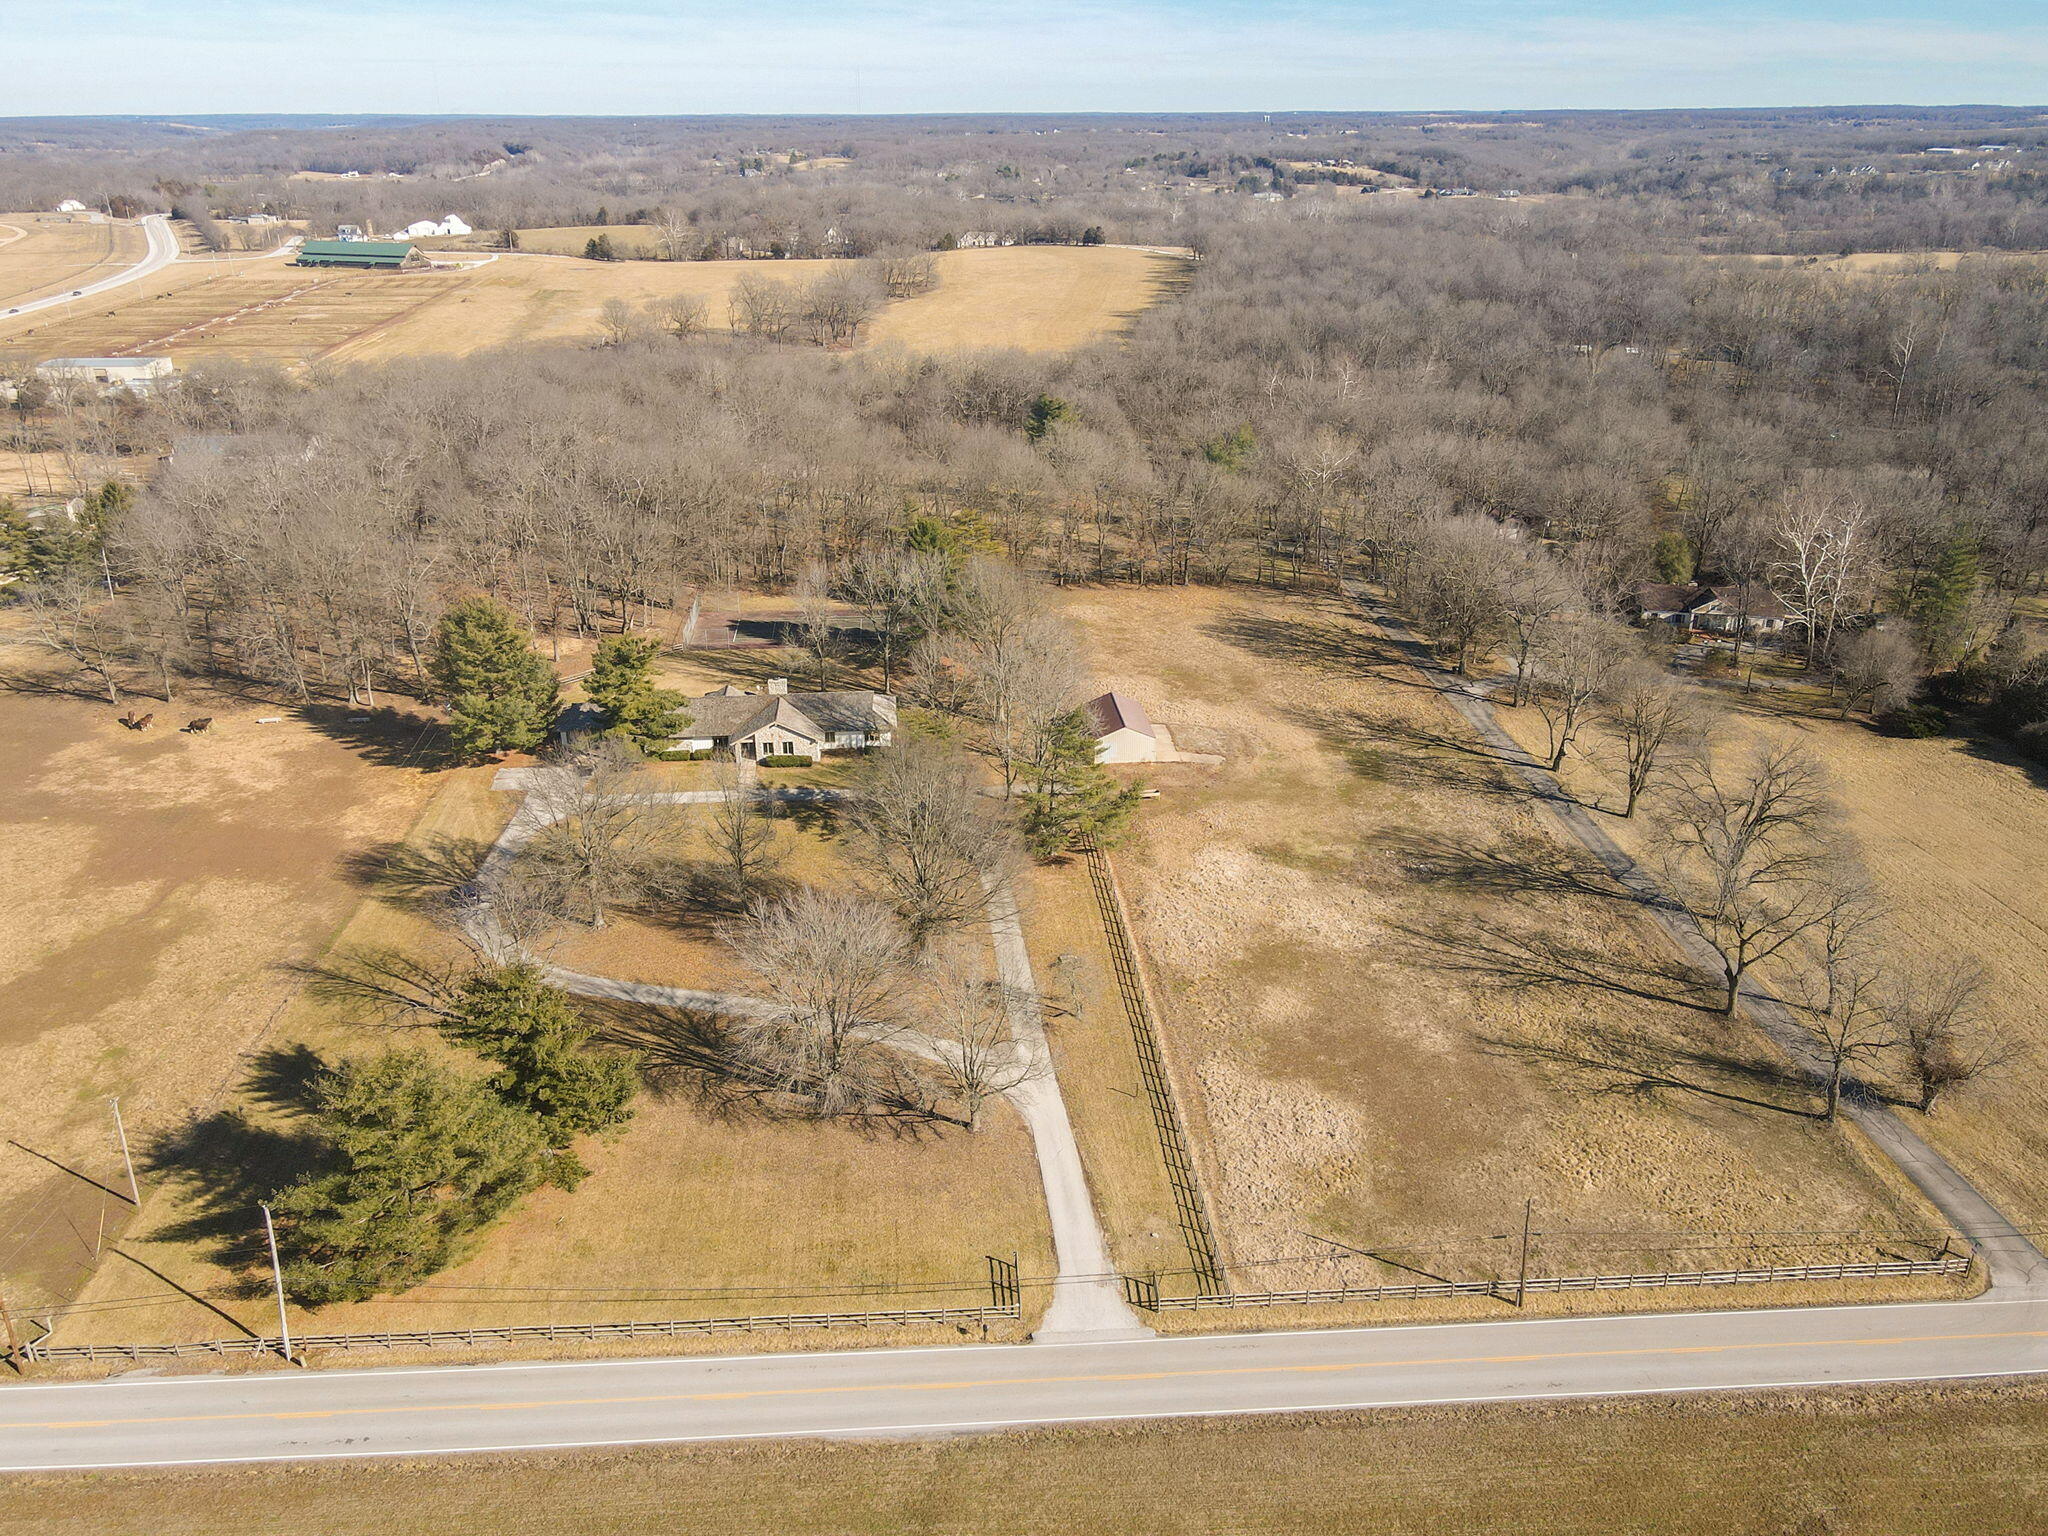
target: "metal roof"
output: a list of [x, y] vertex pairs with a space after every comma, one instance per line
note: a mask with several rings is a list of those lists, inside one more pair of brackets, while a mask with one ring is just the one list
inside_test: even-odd
[[37, 366], [42, 367], [87, 368], [109, 368], [157, 365], [169, 365], [171, 359], [163, 357], [67, 357], [49, 359]]
[[401, 259], [412, 252], [414, 246], [410, 242], [376, 241], [308, 240], [301, 247], [301, 254], [397, 258]]
[[1119, 730], [1128, 728], [1148, 737], [1155, 734], [1151, 723], [1142, 706], [1128, 696], [1112, 691], [1087, 702], [1081, 708], [1098, 740]]

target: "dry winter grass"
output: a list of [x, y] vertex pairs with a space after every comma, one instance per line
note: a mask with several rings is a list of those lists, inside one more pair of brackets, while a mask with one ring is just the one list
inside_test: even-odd
[[[1167, 765], [1121, 865], [1156, 976], [1228, 1255], [1244, 1288], [1405, 1276], [1395, 1265], [1334, 1257], [1340, 1249], [1415, 1245], [1393, 1258], [1424, 1272], [1479, 1278], [1507, 1269], [1524, 1197], [1535, 1200], [1538, 1230], [1778, 1232], [1928, 1225], [1933, 1217], [1852, 1134], [1814, 1122], [1761, 1039], [1700, 1009], [1696, 990], [1633, 913], [1601, 895], [1446, 706], [1342, 606], [1324, 597], [1198, 590], [1074, 591], [1065, 604], [1093, 642], [1096, 682], [1128, 691], [1184, 735], [1207, 735], [1228, 757], [1219, 770]], [[1699, 1238], [1693, 1252], [1656, 1261], [1639, 1237], [1539, 1239], [1538, 1268], [1713, 1267], [1750, 1256], [1746, 1243]], [[1329, 1262], [1276, 1265], [1275, 1259], [1321, 1251]]]
[[1548, 1536], [1595, 1531], [1694, 1536], [1909, 1532], [1917, 1536], [2011, 1536], [2035, 1530], [2048, 1483], [2048, 1389], [2024, 1383], [1435, 1409], [1133, 1426], [1088, 1426], [903, 1444], [791, 1443], [627, 1451], [13, 1479], [0, 1523], [4, 1536], [92, 1536], [128, 1528], [142, 1506], [155, 1536], [206, 1536], [229, 1529], [255, 1536], [437, 1536], [445, 1530], [516, 1530], [536, 1536], [619, 1536], [656, 1530], [729, 1536], [947, 1536], [970, 1530], [981, 1536], [1239, 1536], [1243, 1533]]
[[[1929, 1117], [1905, 1110], [1913, 1125], [2020, 1221], [2048, 1226], [2048, 1004], [2048, 884], [2042, 873], [2043, 848], [2048, 848], [2048, 775], [1983, 737], [1891, 740], [1858, 723], [1785, 712], [1774, 696], [1724, 695], [1727, 750], [1739, 752], [1750, 739], [1797, 743], [1814, 751], [1828, 767], [1862, 858], [1895, 917], [1892, 927], [1898, 957], [1909, 964], [1936, 965], [1961, 956], [1981, 963], [1989, 982], [1980, 1001], [2003, 1033], [2026, 1053], [2012, 1068], [1955, 1094]], [[1614, 802], [1611, 755], [1595, 737], [1567, 765], [1567, 784], [1584, 799]], [[1619, 837], [1639, 850], [1651, 830], [1644, 824], [1610, 822]], [[1541, 735], [1540, 721], [1510, 720], [1525, 740]]]
[[[704, 1041], [698, 1020], [621, 1009], [611, 1025], [647, 1048], [656, 1079], [623, 1137], [582, 1150], [593, 1173], [575, 1192], [541, 1191], [486, 1234], [466, 1261], [405, 1295], [293, 1316], [299, 1332], [379, 1332], [489, 1324], [886, 1309], [985, 1302], [984, 1255], [1019, 1256], [1028, 1275], [1051, 1272], [1029, 1138], [1013, 1115], [998, 1108], [978, 1134], [905, 1122], [812, 1124], [719, 1096], [693, 1068]], [[188, 1235], [185, 1224], [232, 1225], [247, 1200], [215, 1169], [205, 1178], [166, 1181], [148, 1197], [118, 1256], [103, 1262], [59, 1332], [66, 1343], [220, 1338], [273, 1328], [262, 1296], [245, 1294], [211, 1230]], [[431, 900], [468, 871], [511, 813], [512, 798], [488, 789], [490, 770], [461, 770], [398, 847], [364, 863], [372, 888], [330, 953], [392, 946], [418, 956], [455, 955], [455, 942], [431, 917]], [[575, 934], [552, 954], [562, 964], [603, 974], [711, 990], [744, 985], [706, 921], [620, 918], [602, 931]], [[233, 1074], [234, 1100], [258, 1128], [288, 1125], [280, 1094], [310, 1058], [434, 1042], [415, 1033], [399, 1041], [330, 1004], [302, 997], [270, 1029], [264, 1059]], [[845, 877], [827, 828], [796, 819], [777, 826], [790, 877], [830, 884]], [[715, 673], [682, 661], [673, 672], [677, 683], [700, 686]], [[689, 779], [697, 764], [651, 767], [649, 782]], [[676, 836], [686, 843], [699, 810], [684, 809]]]
[[[0, 1276], [15, 1307], [69, 1296], [105, 1240], [122, 1232], [129, 1210], [106, 1099], [118, 1093], [136, 1147], [222, 1098], [296, 989], [281, 965], [315, 958], [360, 895], [338, 866], [350, 856], [402, 832], [430, 787], [404, 760], [415, 734], [349, 722], [335, 709], [258, 725], [256, 717], [287, 712], [214, 699], [138, 703], [158, 716], [146, 734], [120, 728], [110, 707], [56, 695], [0, 693], [0, 776], [10, 788], [0, 811], [0, 1116]], [[199, 713], [215, 719], [205, 735], [182, 735], [175, 727]], [[0, 646], [0, 671], [30, 665], [24, 652]]]
[[140, 259], [146, 250], [146, 236], [139, 225], [72, 222], [60, 215], [36, 213], [0, 213], [0, 312], [18, 304], [83, 286], [87, 282], [106, 277]]
[[[242, 261], [213, 274], [207, 264], [192, 263], [72, 311], [0, 323], [0, 351], [61, 355], [100, 355], [124, 351], [168, 356], [180, 364], [206, 356], [280, 363], [379, 361], [418, 355], [462, 355], [495, 346], [538, 341], [595, 341], [602, 307], [616, 298], [637, 308], [678, 295], [703, 300], [713, 330], [726, 327], [728, 297], [742, 274], [790, 284], [845, 270], [843, 262], [604, 262], [522, 253], [428, 272], [368, 273], [296, 268], [279, 261]], [[1119, 248], [1021, 247], [945, 253], [940, 259], [941, 286], [931, 293], [892, 304], [872, 328], [871, 341], [923, 352], [993, 346], [1048, 351], [1078, 346], [1115, 331], [1164, 293], [1183, 265], [1175, 258]]]

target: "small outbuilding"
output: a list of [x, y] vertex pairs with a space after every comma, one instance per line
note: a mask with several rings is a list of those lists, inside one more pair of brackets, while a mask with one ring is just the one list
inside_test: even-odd
[[169, 357], [75, 357], [51, 359], [36, 365], [35, 373], [48, 382], [123, 388], [135, 394], [148, 393], [170, 378], [175, 370]]
[[1082, 712], [1096, 740], [1096, 762], [1101, 763], [1147, 763], [1158, 761], [1159, 747], [1156, 730], [1142, 706], [1128, 696], [1112, 691], [1091, 700], [1082, 706]]

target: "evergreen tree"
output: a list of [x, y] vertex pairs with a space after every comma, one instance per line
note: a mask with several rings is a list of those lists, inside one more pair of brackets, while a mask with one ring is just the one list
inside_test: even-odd
[[1026, 426], [1026, 435], [1033, 443], [1043, 440], [1058, 423], [1073, 419], [1076, 414], [1071, 404], [1063, 399], [1040, 393], [1033, 401], [1029, 409]]
[[35, 567], [34, 555], [36, 540], [33, 527], [11, 498], [0, 497], [0, 579], [18, 580], [30, 575]]
[[586, 259], [601, 261], [617, 261], [619, 257], [608, 233], [597, 236], [587, 241], [584, 253]]
[[1969, 531], [1957, 529], [1948, 541], [1914, 604], [1913, 617], [1931, 658], [1939, 664], [1954, 664], [1966, 645], [1968, 622], [1980, 582], [1979, 543]]
[[1025, 799], [1019, 827], [1027, 845], [1036, 856], [1047, 859], [1088, 838], [1107, 845], [1122, 835], [1135, 811], [1142, 789], [1136, 784], [1120, 787], [1095, 760], [1096, 742], [1082, 713], [1076, 709], [1052, 719], [1036, 733], [1025, 768]]
[[442, 618], [436, 632], [429, 679], [451, 711], [451, 731], [459, 753], [478, 759], [494, 752], [535, 749], [545, 740], [558, 708], [558, 684], [551, 665], [532, 649], [530, 634], [511, 611], [487, 597], [474, 597], [455, 604]]
[[620, 635], [606, 638], [597, 648], [585, 686], [589, 699], [608, 715], [611, 732], [626, 739], [644, 751], [660, 750], [680, 735], [689, 722], [686, 696], [675, 690], [655, 686], [652, 667], [660, 649], [657, 640]]
[[316, 1089], [315, 1129], [326, 1150], [325, 1167], [288, 1187], [274, 1199], [286, 1291], [301, 1304], [316, 1306], [404, 1290], [456, 1260], [465, 1241], [550, 1177], [550, 1164], [537, 1123], [484, 1087], [417, 1052], [391, 1052], [377, 1057], [347, 1061], [323, 1076]]
[[1697, 554], [1690, 540], [1682, 533], [1675, 530], [1668, 530], [1658, 536], [1654, 551], [1654, 559], [1659, 581], [1672, 584], [1686, 584], [1692, 582], [1696, 574]]
[[[579, 1136], [613, 1129], [631, 1118], [630, 1102], [639, 1085], [638, 1059], [627, 1053], [592, 1050], [593, 1030], [558, 990], [547, 985], [533, 965], [516, 965], [478, 973], [466, 983], [453, 1015], [442, 1027], [445, 1034], [500, 1066], [487, 1084], [508, 1103], [534, 1116], [546, 1145], [559, 1151]], [[580, 1178], [582, 1165], [570, 1157], [569, 1169]]]

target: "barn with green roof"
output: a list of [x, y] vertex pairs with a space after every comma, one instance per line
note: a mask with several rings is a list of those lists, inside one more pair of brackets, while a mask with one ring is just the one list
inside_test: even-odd
[[294, 265], [309, 267], [339, 267], [376, 270], [402, 270], [419, 268], [427, 264], [414, 245], [405, 242], [322, 240], [310, 240], [302, 243]]

